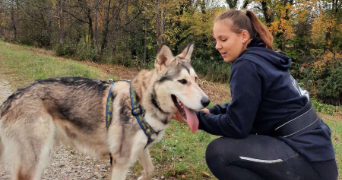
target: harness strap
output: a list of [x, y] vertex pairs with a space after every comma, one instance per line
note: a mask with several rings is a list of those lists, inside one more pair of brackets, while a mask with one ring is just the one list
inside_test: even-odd
[[110, 123], [111, 125], [112, 118], [113, 108], [113, 104], [112, 89], [115, 84], [115, 82], [113, 82], [110, 88], [107, 99], [106, 108], [106, 126], [107, 130], [108, 130]]
[[[106, 127], [108, 131], [109, 126], [111, 123], [112, 119], [113, 105], [112, 88], [113, 88], [115, 84], [116, 83], [112, 80], [109, 81], [113, 83], [112, 84], [108, 93], [107, 101], [106, 106]], [[110, 164], [112, 165], [113, 158], [112, 157], [111, 153], [109, 153], [110, 159]]]
[[278, 127], [274, 129], [274, 134], [277, 136], [288, 137], [292, 136], [300, 132], [312, 130], [316, 128], [320, 125], [320, 119], [317, 114], [311, 102], [309, 101], [304, 107], [289, 117], [289, 120], [282, 124], [277, 126]]
[[151, 137], [152, 134], [154, 134], [158, 135], [160, 131], [156, 131], [145, 121], [144, 116], [144, 111], [138, 103], [136, 97], [136, 95], [131, 85], [130, 90], [130, 94], [132, 109], [132, 115], [136, 117], [138, 123], [145, 134], [148, 138], [147, 145], [146, 143], [145, 149], [151, 142], [152, 144], [153, 140]]
[[[146, 143], [145, 149], [151, 142], [152, 144], [153, 140], [151, 137], [152, 133], [158, 135], [160, 131], [155, 131], [144, 119], [144, 111], [138, 103], [136, 97], [136, 95], [132, 87], [133, 86], [130, 86], [130, 96], [132, 107], [132, 115], [136, 117], [138, 123], [145, 134], [148, 138], [147, 145]], [[113, 81], [109, 81], [113, 83], [112, 84], [109, 91], [107, 99], [106, 108], [106, 127], [108, 131], [108, 129], [111, 123], [112, 119], [113, 107], [113, 103], [112, 90], [115, 84], [115, 82]], [[112, 157], [110, 153], [110, 164], [112, 165], [113, 158]], [[129, 80], [122, 80], [128, 82], [131, 84]]]

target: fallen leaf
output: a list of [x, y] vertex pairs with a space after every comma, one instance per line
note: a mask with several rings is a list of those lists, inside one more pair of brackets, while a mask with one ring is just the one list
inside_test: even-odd
[[203, 176], [207, 177], [211, 177], [210, 176], [207, 172], [202, 171], [204, 172], [202, 172]]

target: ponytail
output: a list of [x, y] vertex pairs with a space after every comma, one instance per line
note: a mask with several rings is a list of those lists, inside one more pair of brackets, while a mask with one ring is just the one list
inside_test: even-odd
[[242, 11], [234, 9], [231, 9], [221, 14], [216, 17], [215, 22], [221, 20], [229, 19], [232, 20], [233, 25], [231, 27], [232, 31], [238, 34], [242, 32], [242, 30], [246, 30], [248, 31], [251, 38], [260, 37], [262, 41], [266, 44], [267, 48], [273, 50], [273, 37], [269, 30], [268, 30], [266, 26], [264, 26], [258, 18], [252, 11], [248, 10], [245, 11], [245, 13]]
[[269, 49], [273, 50], [273, 37], [272, 35], [265, 25], [261, 23], [257, 16], [251, 11], [250, 10], [246, 10], [246, 14], [249, 18], [251, 22], [253, 27], [256, 32], [266, 45]]

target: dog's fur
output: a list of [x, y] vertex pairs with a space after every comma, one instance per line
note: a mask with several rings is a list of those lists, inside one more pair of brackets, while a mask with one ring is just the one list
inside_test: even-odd
[[[127, 171], [134, 161], [138, 159], [144, 168], [143, 175], [138, 179], [152, 179], [154, 168], [151, 161], [148, 148], [145, 148], [147, 141], [147, 137], [142, 130], [131, 112], [132, 109], [129, 96], [130, 82], [118, 81], [112, 89], [113, 105], [114, 109], [111, 123], [107, 131], [105, 118], [106, 110], [106, 103], [111, 84], [105, 81], [94, 80], [83, 78], [64, 77], [51, 79], [39, 80], [27, 87], [19, 90], [10, 96], [0, 107], [0, 150], [3, 159], [10, 167], [12, 180], [39, 180], [44, 169], [49, 161], [53, 147], [60, 143], [71, 145], [81, 152], [99, 158], [109, 158], [109, 153], [113, 158], [111, 173], [111, 180], [118, 180], [125, 179]], [[154, 134], [152, 138], [154, 143], [161, 139], [174, 113], [178, 113], [175, 103], [171, 99], [172, 94], [190, 109], [197, 110], [204, 108], [209, 102], [208, 98], [195, 82], [196, 74], [190, 64], [190, 57], [193, 50], [193, 45], [189, 45], [180, 55], [174, 57], [167, 46], [163, 46], [156, 59], [155, 67], [152, 71], [142, 70], [131, 82], [133, 88], [137, 95], [138, 101], [145, 111], [145, 119], [155, 131], [160, 131], [159, 135]]]

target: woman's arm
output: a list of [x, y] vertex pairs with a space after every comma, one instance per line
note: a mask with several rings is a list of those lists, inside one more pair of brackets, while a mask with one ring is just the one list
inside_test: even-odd
[[226, 103], [221, 105], [218, 104], [210, 108], [209, 109], [210, 113], [218, 115], [216, 114], [225, 114], [226, 112], [226, 110], [228, 106], [230, 103]]
[[[251, 130], [253, 125], [256, 114], [258, 110], [259, 104], [261, 102], [262, 90], [262, 83], [260, 77], [260, 73], [264, 73], [257, 65], [252, 62], [247, 60], [241, 59], [233, 63], [232, 68], [231, 78], [230, 85], [232, 96], [232, 100], [230, 104], [227, 104], [225, 112], [217, 114], [213, 113], [208, 114], [203, 112], [196, 112], [199, 120], [199, 128], [209, 133], [216, 135], [239, 138], [243, 138], [247, 136]], [[215, 107], [214, 111], [218, 112], [223, 109]]]

